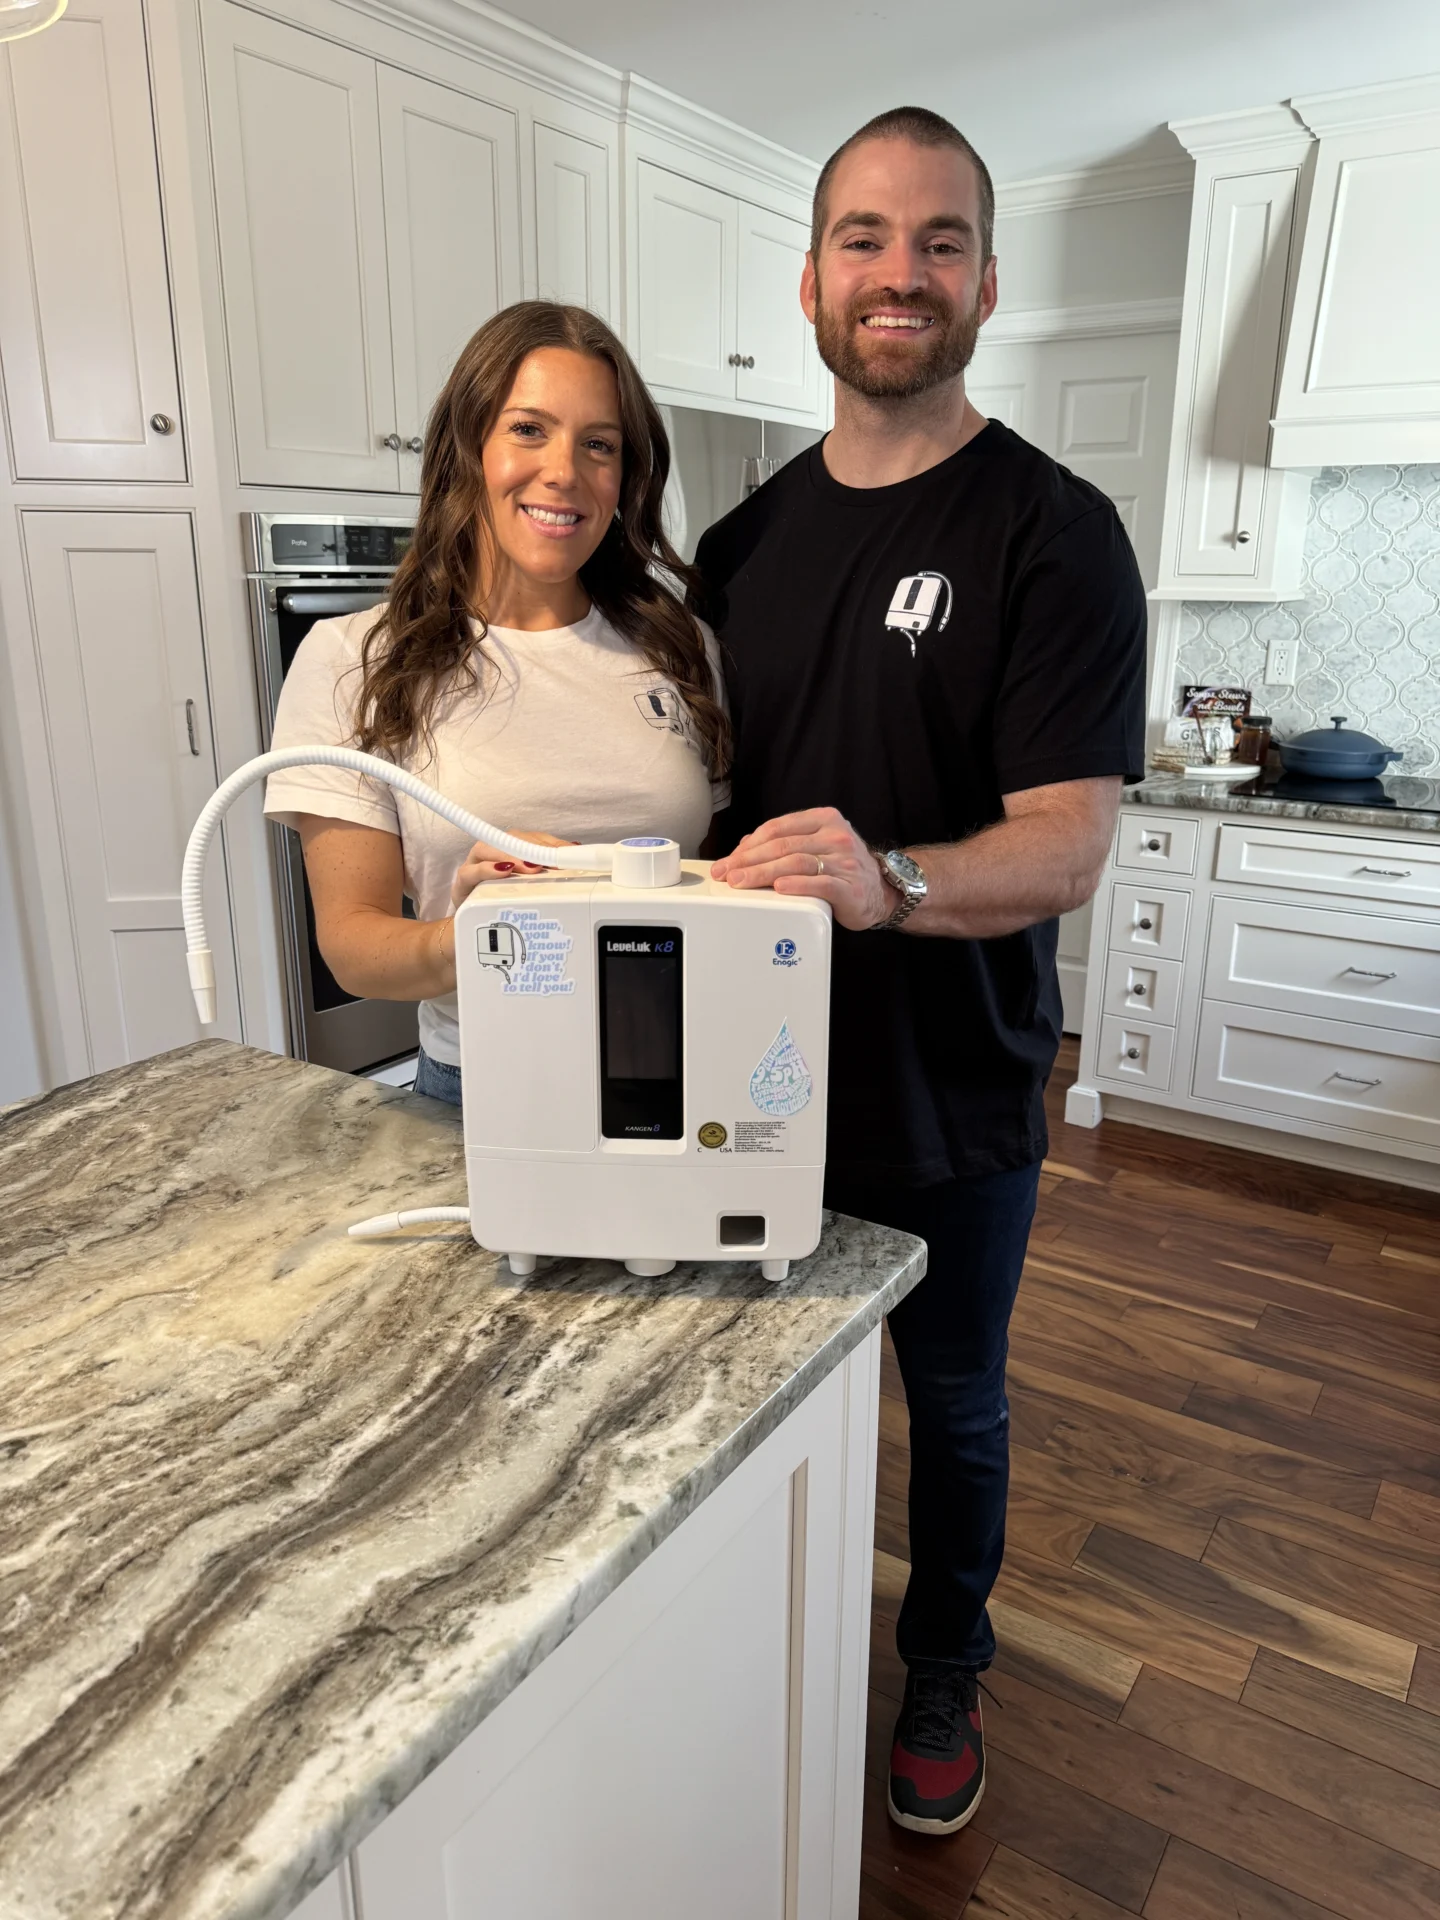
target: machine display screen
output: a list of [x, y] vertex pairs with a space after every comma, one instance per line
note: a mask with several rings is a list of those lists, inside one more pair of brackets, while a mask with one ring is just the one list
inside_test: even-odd
[[601, 1070], [601, 1131], [608, 1138], [679, 1139], [683, 1133], [683, 935], [677, 926], [603, 926], [598, 932]]

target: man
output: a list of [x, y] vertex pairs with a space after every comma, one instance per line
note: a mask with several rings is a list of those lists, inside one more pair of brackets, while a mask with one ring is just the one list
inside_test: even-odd
[[971, 1819], [984, 1787], [984, 1749], [977, 1677], [995, 1653], [985, 1605], [1002, 1560], [1008, 1467], [1005, 1342], [1047, 1145], [1042, 1096], [1060, 1036], [1055, 917], [1093, 894], [1106, 860], [1123, 779], [1142, 773], [1145, 600], [1128, 540], [1107, 498], [974, 409], [963, 382], [980, 327], [996, 307], [992, 184], [979, 155], [947, 120], [907, 107], [870, 121], [829, 160], [819, 179], [801, 299], [837, 388], [834, 431], [706, 534], [697, 556], [707, 612], [722, 638], [737, 740], [731, 812], [719, 823], [717, 878], [829, 900], [835, 915], [827, 1203], [922, 1236], [929, 1245], [928, 1277], [889, 1318], [911, 1415], [910, 1578], [896, 1637], [909, 1673], [890, 1762], [890, 1815], [917, 1832], [950, 1833]]

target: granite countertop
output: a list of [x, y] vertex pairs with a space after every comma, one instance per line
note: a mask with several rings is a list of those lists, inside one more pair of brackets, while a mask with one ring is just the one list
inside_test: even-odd
[[1245, 814], [1350, 827], [1363, 826], [1440, 836], [1440, 783], [1403, 776], [1389, 776], [1384, 785], [1393, 805], [1357, 805], [1253, 792], [1186, 779], [1180, 774], [1154, 773], [1123, 792], [1123, 803], [1212, 812]]
[[462, 1232], [366, 1243], [347, 1239], [349, 1221], [396, 1207], [464, 1202], [459, 1116], [425, 1099], [216, 1040], [75, 1084], [0, 1113], [0, 1908], [5, 1920], [253, 1920], [286, 1913], [775, 1428], [923, 1273], [923, 1244], [893, 1231], [829, 1216], [820, 1250], [773, 1288], [750, 1265], [700, 1264], [648, 1281], [606, 1262], [551, 1261], [517, 1284]]

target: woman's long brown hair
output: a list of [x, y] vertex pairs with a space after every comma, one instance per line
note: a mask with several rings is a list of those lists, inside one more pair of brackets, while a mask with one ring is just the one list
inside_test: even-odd
[[670, 468], [670, 449], [661, 416], [623, 345], [603, 321], [579, 307], [530, 300], [505, 308], [482, 326], [463, 350], [429, 417], [422, 468], [420, 505], [413, 541], [396, 568], [386, 606], [364, 642], [355, 736], [359, 748], [396, 760], [419, 742], [429, 746], [436, 704], [454, 688], [478, 684], [475, 618], [484, 639], [486, 610], [476, 602], [480, 555], [490, 520], [481, 453], [527, 355], [540, 348], [567, 348], [606, 361], [616, 375], [623, 440], [619, 511], [579, 578], [595, 606], [635, 648], [649, 667], [671, 678], [686, 705], [712, 775], [723, 773], [729, 757], [729, 727], [715, 693], [702, 633], [678, 593], [694, 590], [698, 578], [673, 549], [662, 528], [662, 500]]

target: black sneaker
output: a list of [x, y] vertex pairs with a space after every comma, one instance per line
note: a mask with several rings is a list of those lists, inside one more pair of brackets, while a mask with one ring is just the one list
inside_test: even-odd
[[889, 1774], [888, 1809], [891, 1819], [908, 1830], [935, 1835], [951, 1834], [967, 1824], [981, 1803], [985, 1779], [984, 1741], [977, 1676], [972, 1672], [946, 1665], [917, 1663], [908, 1669], [904, 1698], [894, 1737]]

